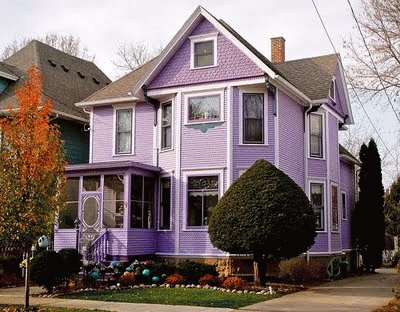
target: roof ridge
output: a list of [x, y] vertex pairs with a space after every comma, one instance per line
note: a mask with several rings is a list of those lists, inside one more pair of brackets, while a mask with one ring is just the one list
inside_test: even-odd
[[334, 53], [330, 54], [327, 54], [321, 55], [310, 57], [301, 58], [297, 59], [284, 61], [285, 62], [275, 63], [275, 65], [277, 65], [284, 64], [290, 62], [302, 61], [314, 59], [333, 56], [337, 57], [339, 56], [340, 58], [340, 53]]

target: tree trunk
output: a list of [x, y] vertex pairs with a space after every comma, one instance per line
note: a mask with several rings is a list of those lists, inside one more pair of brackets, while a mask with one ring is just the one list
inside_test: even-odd
[[253, 260], [254, 258], [254, 281], [255, 285], [260, 286], [265, 286], [266, 280], [266, 264], [265, 255], [261, 254], [254, 253]]
[[29, 279], [30, 259], [30, 255], [28, 250], [25, 254], [26, 258], [25, 278], [25, 311], [29, 311]]

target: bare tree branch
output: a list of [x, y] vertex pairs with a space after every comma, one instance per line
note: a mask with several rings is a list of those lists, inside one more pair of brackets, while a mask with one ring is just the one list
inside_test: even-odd
[[112, 62], [119, 72], [121, 76], [128, 73], [133, 70], [142, 65], [156, 56], [161, 52], [162, 48], [160, 47], [156, 49], [148, 47], [150, 46], [143, 42], [134, 42], [130, 43], [125, 43], [120, 45], [117, 50], [116, 55], [116, 59]]
[[90, 61], [94, 61], [95, 55], [90, 54], [87, 47], [82, 45], [79, 37], [76, 37], [72, 35], [61, 35], [54, 33], [48, 33], [42, 38], [39, 37], [35, 38], [23, 38], [21, 41], [15, 40], [11, 43], [5, 46], [3, 50], [0, 55], [0, 61], [4, 60], [17, 52], [24, 47], [31, 41], [35, 39], [51, 46], [71, 55]]

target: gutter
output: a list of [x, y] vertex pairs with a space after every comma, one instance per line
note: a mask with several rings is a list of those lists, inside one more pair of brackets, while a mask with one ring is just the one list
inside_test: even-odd
[[76, 103], [75, 106], [80, 107], [85, 107], [102, 106], [112, 104], [130, 102], [134, 101], [134, 102], [142, 100], [139, 98], [134, 96], [130, 96], [128, 97], [124, 97], [108, 99], [95, 101], [81, 102]]
[[6, 73], [2, 71], [0, 71], [0, 77], [2, 77], [10, 80], [15, 81], [19, 80], [19, 77], [11, 74]]

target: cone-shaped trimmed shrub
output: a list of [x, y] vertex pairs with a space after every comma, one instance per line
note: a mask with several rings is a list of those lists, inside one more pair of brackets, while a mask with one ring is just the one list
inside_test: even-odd
[[268, 255], [278, 258], [290, 258], [304, 252], [314, 243], [316, 220], [311, 204], [302, 189], [286, 174], [265, 160], [258, 160], [229, 188], [213, 210], [209, 222], [208, 232], [214, 246], [224, 251], [237, 254], [253, 254], [255, 260], [259, 266], [261, 283], [264, 279], [263, 262]]

